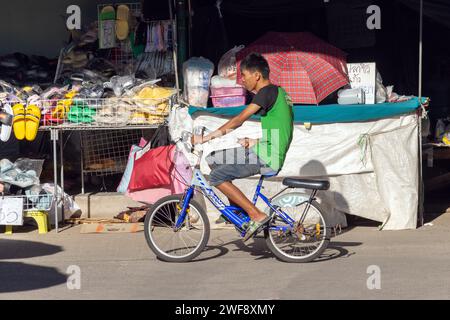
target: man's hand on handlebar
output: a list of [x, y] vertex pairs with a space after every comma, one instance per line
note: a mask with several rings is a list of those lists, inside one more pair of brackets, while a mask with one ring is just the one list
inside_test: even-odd
[[254, 146], [258, 143], [258, 140], [256, 139], [245, 138], [243, 139], [238, 139], [238, 143], [244, 147], [244, 148], [249, 149], [247, 148], [252, 148]]
[[194, 146], [199, 144], [203, 144], [205, 141], [204, 142], [204, 137], [200, 135], [192, 135], [191, 140], [191, 144]]

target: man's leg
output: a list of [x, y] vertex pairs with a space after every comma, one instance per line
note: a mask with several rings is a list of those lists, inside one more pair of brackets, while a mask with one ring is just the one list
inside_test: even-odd
[[239, 189], [230, 182], [225, 182], [215, 187], [217, 187], [230, 201], [230, 203], [233, 203], [244, 210], [250, 217], [254, 221], [259, 222], [265, 219], [267, 216], [258, 209]]
[[236, 149], [224, 150], [213, 153], [211, 156], [207, 157], [207, 161], [212, 169], [210, 180], [211, 185], [216, 187], [228, 198], [230, 205], [240, 207], [249, 215], [251, 219], [257, 222], [264, 220], [267, 216], [263, 213], [235, 186], [230, 182], [236, 179], [240, 179], [256, 175], [260, 173], [260, 164], [258, 164], [257, 159], [252, 159], [253, 161], [249, 161], [249, 151], [243, 148], [238, 148]]

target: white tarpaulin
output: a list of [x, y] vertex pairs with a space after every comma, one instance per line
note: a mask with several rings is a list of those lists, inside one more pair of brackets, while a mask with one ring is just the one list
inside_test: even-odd
[[[340, 123], [314, 125], [309, 129], [299, 124], [294, 126], [294, 137], [283, 168], [278, 177], [265, 181], [265, 191], [267, 195], [272, 195], [282, 189], [281, 181], [283, 177], [327, 178], [331, 181], [331, 190], [319, 193], [320, 202], [335, 224], [346, 225], [345, 216], [341, 213], [347, 213], [381, 222], [384, 230], [416, 229], [418, 202], [418, 120], [414, 113], [370, 122]], [[204, 159], [213, 151], [238, 147], [237, 138], [260, 138], [262, 134], [260, 121], [248, 121], [242, 127], [223, 137], [205, 144], [201, 169], [204, 174], [210, 174], [210, 169]], [[170, 121], [171, 135], [175, 141], [183, 130], [192, 130], [193, 126], [204, 126], [211, 130], [216, 130], [228, 120], [210, 115], [202, 115], [193, 120], [188, 114], [187, 108], [180, 108], [172, 113]], [[257, 182], [257, 177], [235, 182], [247, 194], [252, 194]]]

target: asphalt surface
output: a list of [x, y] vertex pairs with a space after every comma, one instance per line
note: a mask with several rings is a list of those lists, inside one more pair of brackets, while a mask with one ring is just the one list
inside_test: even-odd
[[[40, 235], [34, 230], [9, 236], [0, 235], [0, 299], [90, 299], [150, 299], [154, 300], [167, 299], [184, 300], [211, 299], [215, 300], [246, 299], [450, 299], [450, 213], [432, 219], [431, 224], [416, 230], [400, 231], [378, 231], [377, 227], [363, 225], [347, 229], [332, 239], [331, 245], [317, 262], [305, 264], [289, 264], [278, 261], [267, 249], [263, 238], [256, 238], [245, 245], [233, 230], [220, 230], [212, 231], [208, 247], [193, 263], [171, 264], [157, 260], [146, 244], [143, 233], [131, 234], [80, 234], [80, 227], [72, 227], [58, 234], [52, 232], [46, 235]], [[73, 278], [79, 272], [80, 278]]]

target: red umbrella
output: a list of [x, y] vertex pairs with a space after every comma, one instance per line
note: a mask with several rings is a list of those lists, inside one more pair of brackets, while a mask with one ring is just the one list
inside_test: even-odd
[[[346, 54], [339, 49], [325, 42], [312, 34], [307, 32], [289, 33], [269, 32], [237, 54], [238, 68], [240, 70], [240, 62], [249, 54], [253, 52], [260, 53], [268, 60], [271, 70], [271, 82], [284, 88], [291, 97], [294, 103], [309, 104], [318, 104], [329, 95], [349, 83], [346, 64]], [[238, 71], [238, 82], [242, 84], [240, 73]]]

